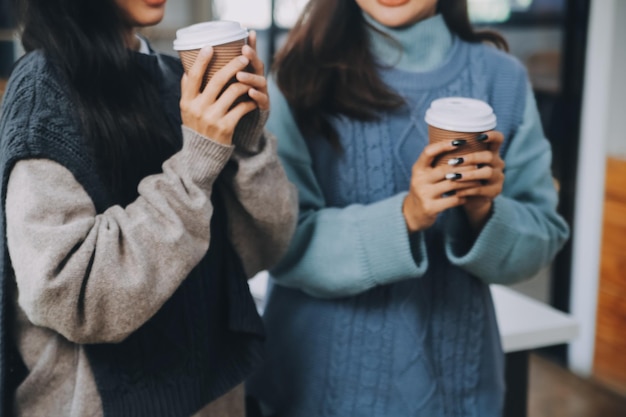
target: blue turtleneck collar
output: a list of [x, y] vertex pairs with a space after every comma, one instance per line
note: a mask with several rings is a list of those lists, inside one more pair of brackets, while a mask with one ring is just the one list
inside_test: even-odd
[[432, 70], [441, 65], [453, 46], [453, 36], [446, 25], [442, 15], [438, 14], [407, 27], [399, 28], [392, 28], [382, 25], [363, 11], [364, 19], [372, 26], [383, 33], [392, 37], [396, 42], [390, 40], [376, 31], [369, 28], [368, 32], [374, 54], [383, 65], [390, 65], [402, 70], [414, 72], [423, 72]]

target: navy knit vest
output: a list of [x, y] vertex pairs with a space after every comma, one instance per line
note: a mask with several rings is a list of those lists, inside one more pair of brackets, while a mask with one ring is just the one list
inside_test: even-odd
[[[155, 316], [120, 344], [87, 345], [86, 349], [102, 401], [105, 416], [141, 416], [158, 417], [189, 416], [240, 383], [262, 359], [263, 326], [248, 288], [246, 276], [241, 263], [227, 236], [226, 215], [216, 187], [213, 194], [214, 213], [211, 222], [211, 244], [207, 254]], [[9, 416], [15, 388], [23, 377], [24, 369], [12, 337], [14, 316], [12, 272], [6, 244], [5, 200], [9, 173], [17, 161], [28, 158], [46, 158], [57, 162], [69, 169], [91, 197], [99, 214], [117, 203], [94, 169], [95, 163], [82, 138], [72, 103], [42, 54], [35, 52], [26, 56], [17, 64], [4, 100], [0, 122], [0, 171], [2, 175], [2, 214], [0, 248], [1, 289], [0, 300], [0, 381], [2, 393], [2, 415]], [[164, 112], [172, 129], [182, 143], [180, 113], [178, 108], [182, 67], [177, 59], [166, 56], [136, 56], [145, 70], [159, 82]]]

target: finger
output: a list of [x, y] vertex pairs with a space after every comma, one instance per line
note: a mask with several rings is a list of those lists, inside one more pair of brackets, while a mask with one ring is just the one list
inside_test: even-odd
[[450, 208], [456, 207], [462, 205], [466, 202], [466, 197], [461, 196], [454, 190], [449, 191], [449, 192], [439, 195], [437, 199], [433, 201], [430, 207], [431, 210], [437, 213], [440, 213]]
[[266, 78], [262, 75], [255, 74], [243, 71], [239, 71], [236, 75], [237, 80], [243, 83], [247, 84], [251, 87], [262, 91], [266, 90], [267, 86], [267, 82]]
[[453, 141], [449, 141], [432, 143], [427, 145], [423, 150], [413, 167], [415, 169], [413, 170], [422, 168], [431, 167], [435, 161], [437, 157], [446, 152], [461, 148], [467, 142], [463, 140], [455, 140]]
[[238, 72], [243, 70], [249, 64], [249, 59], [243, 56], [238, 56], [232, 60], [214, 74], [202, 93], [207, 100], [211, 102], [216, 101], [218, 97], [231, 80], [235, 77]]
[[[440, 198], [441, 196], [451, 192], [460, 192], [467, 189], [477, 188], [481, 186], [481, 183], [477, 181], [465, 182], [456, 182], [446, 181], [438, 184], [432, 188], [433, 194], [433, 198]], [[460, 196], [464, 196], [461, 192]]]
[[495, 152], [499, 152], [499, 151], [504, 140], [504, 135], [498, 131], [493, 130], [485, 132], [477, 137], [476, 140], [484, 143], [488, 143], [491, 151]]
[[204, 75], [207, 67], [213, 56], [213, 49], [210, 45], [201, 49], [198, 54], [194, 63], [188, 71], [183, 76], [181, 83], [181, 98], [186, 99], [190, 99], [196, 96], [200, 90]]
[[249, 59], [254, 73], [260, 75], [264, 75], [264, 64], [256, 52], [256, 50], [249, 45], [244, 45], [242, 48], [243, 55]]
[[255, 101], [260, 110], [269, 110], [270, 106], [269, 98], [268, 94], [262, 92], [252, 88], [248, 90], [248, 94], [251, 99]]
[[250, 45], [250, 47], [256, 51], [257, 50], [256, 45], [257, 47], [257, 35], [256, 31], [252, 30], [249, 31], [248, 41], [248, 45]]
[[235, 127], [239, 122], [243, 116], [257, 108], [256, 104], [251, 101], [242, 101], [232, 108], [228, 112], [223, 118], [225, 123], [230, 126]]
[[501, 171], [490, 166], [486, 165], [478, 169], [465, 169], [467, 170], [458, 169], [448, 172], [444, 175], [443, 179], [450, 181], [462, 182], [494, 180], [496, 177], [496, 173]]
[[476, 187], [472, 187], [466, 188], [457, 192], [458, 195], [465, 198], [470, 197], [484, 197], [492, 199], [496, 197], [500, 194], [502, 189], [501, 184], [497, 183], [492, 184], [483, 185]]
[[[236, 82], [229, 85], [227, 89], [222, 93], [215, 103], [216, 108], [220, 110], [224, 115], [235, 105], [236, 101], [246, 94], [250, 88], [245, 84], [240, 83]], [[251, 101], [256, 108], [257, 104], [253, 101]]]
[[448, 166], [457, 169], [461, 167], [475, 167], [480, 164], [485, 165], [491, 164], [494, 159], [494, 153], [489, 150], [483, 150], [464, 154], [463, 156], [451, 158], [446, 161]]

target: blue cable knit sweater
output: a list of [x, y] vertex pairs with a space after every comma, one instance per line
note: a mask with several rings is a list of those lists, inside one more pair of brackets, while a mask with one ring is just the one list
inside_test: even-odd
[[[278, 87], [271, 85], [273, 111], [267, 127], [278, 137], [280, 154], [291, 181], [298, 185], [300, 202], [299, 224], [288, 254], [272, 272], [273, 284], [264, 316], [268, 334], [267, 346], [269, 357], [264, 368], [249, 381], [249, 390], [280, 417], [369, 416], [401, 417], [416, 416], [495, 417], [501, 415], [504, 389], [503, 354], [488, 283], [509, 283], [529, 277], [550, 263], [569, 235], [569, 228], [556, 211], [558, 197], [550, 173], [551, 153], [549, 142], [545, 139], [524, 68], [514, 58], [490, 46], [466, 43], [452, 35], [439, 15], [402, 30], [392, 30], [373, 23], [399, 40], [403, 48], [401, 55], [376, 33], [371, 31], [372, 48], [382, 64], [395, 64], [380, 71], [383, 80], [405, 98], [407, 105], [395, 111], [381, 113], [378, 122], [361, 122], [341, 117], [334, 121], [344, 152], [338, 154], [321, 138], [303, 138]], [[499, 130], [507, 138], [502, 150], [507, 166], [503, 193], [495, 199], [492, 216], [477, 237], [471, 233], [461, 208], [442, 213], [433, 227], [409, 237], [401, 209], [410, 181], [411, 167], [428, 140], [424, 114], [432, 99], [447, 96], [465, 96], [487, 100], [497, 112]]]

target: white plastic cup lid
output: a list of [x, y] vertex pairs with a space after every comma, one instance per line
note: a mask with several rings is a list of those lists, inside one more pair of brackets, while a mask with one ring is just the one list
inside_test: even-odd
[[194, 24], [180, 29], [176, 31], [176, 38], [173, 43], [174, 50], [178, 51], [198, 49], [208, 45], [214, 46], [232, 42], [248, 38], [248, 30], [238, 22], [221, 20], [223, 21], [212, 21]]
[[430, 108], [426, 111], [425, 120], [431, 126], [445, 130], [461, 132], [483, 132], [495, 128], [497, 119], [490, 105], [483, 101], [476, 99], [461, 97], [447, 97], [434, 100], [431, 104]]

